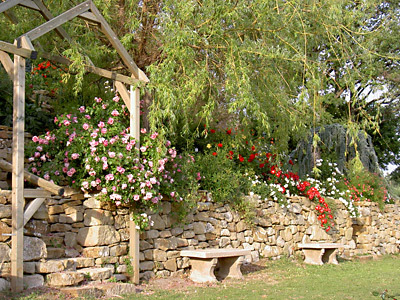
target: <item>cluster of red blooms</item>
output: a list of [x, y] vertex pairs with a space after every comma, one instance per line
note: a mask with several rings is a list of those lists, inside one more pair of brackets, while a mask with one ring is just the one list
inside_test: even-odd
[[[300, 181], [298, 174], [288, 171], [290, 172], [285, 173], [278, 167], [283, 165], [280, 163], [271, 164], [275, 160], [276, 156], [268, 152], [264, 155], [256, 151], [256, 147], [252, 144], [250, 153], [247, 158], [247, 162], [251, 163], [256, 161], [260, 169], [264, 169], [262, 173], [264, 179], [268, 181], [272, 180], [280, 184], [283, 194], [287, 193], [283, 183], [278, 182], [286, 178], [298, 182], [296, 188], [302, 195], [307, 197], [311, 200], [318, 201], [318, 204], [315, 209], [318, 215], [317, 219], [321, 222], [321, 226], [325, 228], [326, 231], [330, 231], [331, 227], [328, 223], [328, 219], [333, 219], [331, 212], [331, 210], [328, 205], [315, 187], [311, 187], [310, 183], [306, 181]], [[234, 159], [234, 151], [230, 150], [226, 156], [230, 160]], [[238, 153], [237, 159], [241, 163], [245, 162], [245, 157]], [[228, 129], [225, 134], [232, 135], [232, 129]], [[223, 145], [221, 142], [217, 144], [217, 148], [222, 149]], [[217, 131], [211, 128], [210, 133], [214, 133]], [[289, 160], [289, 165], [294, 165], [293, 161]], [[213, 152], [212, 155], [217, 156], [217, 152]], [[266, 167], [268, 170], [264, 171]], [[272, 139], [270, 143], [273, 143]], [[247, 140], [245, 144], [248, 144]]]
[[[36, 75], [42, 77], [46, 80], [44, 83], [47, 86], [49, 86], [49, 82], [47, 80], [48, 77], [52, 77], [54, 80], [54, 73], [51, 73], [51, 70], [57, 70], [58, 68], [49, 61], [43, 61], [36, 66], [38, 67], [34, 67], [31, 73], [32, 75]], [[50, 94], [55, 94], [57, 90], [57, 88], [55, 88], [50, 90]], [[33, 83], [28, 86], [33, 89], [35, 85]], [[60, 68], [59, 70], [60, 72], [64, 72], [65, 71]], [[60, 83], [62, 81], [58, 79], [57, 79]], [[57, 73], [56, 78], [58, 75]]]

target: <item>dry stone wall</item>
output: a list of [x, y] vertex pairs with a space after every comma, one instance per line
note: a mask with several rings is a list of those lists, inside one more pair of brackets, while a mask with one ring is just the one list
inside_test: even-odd
[[[337, 202], [334, 216], [336, 225], [328, 234], [319, 226], [313, 203], [305, 198], [293, 197], [289, 208], [282, 208], [277, 202], [260, 200], [255, 196], [246, 199], [253, 205], [256, 218], [250, 223], [228, 205], [214, 202], [209, 198], [203, 197], [197, 204], [197, 208], [187, 216], [185, 225], [177, 223], [173, 216], [170, 202], [163, 202], [159, 213], [150, 215], [154, 225], [140, 235], [140, 262], [141, 278], [182, 274], [189, 269], [189, 258], [180, 257], [180, 250], [187, 249], [220, 248], [242, 248], [251, 250], [251, 254], [244, 259], [248, 262], [254, 262], [263, 257], [275, 259], [285, 256], [291, 256], [301, 254], [296, 245], [301, 242], [318, 242], [325, 241], [342, 243], [350, 247], [345, 249], [340, 249], [340, 255], [349, 258], [355, 255], [372, 254], [398, 253], [400, 240], [400, 217], [398, 205], [387, 205], [383, 212], [373, 203], [359, 203], [360, 218], [354, 219], [350, 218], [348, 212]], [[98, 200], [95, 196], [87, 198], [77, 195], [72, 198], [53, 197], [48, 198], [25, 227], [24, 266], [25, 277], [31, 286], [41, 285], [45, 282], [51, 286], [73, 285], [87, 280], [87, 273], [91, 280], [105, 280], [112, 276], [125, 281], [131, 274], [128, 254], [129, 234], [129, 210], [125, 208], [116, 208]], [[0, 255], [1, 277], [6, 278], [10, 275], [10, 261], [11, 237], [7, 234], [11, 233], [11, 196], [2, 196], [0, 200]]]

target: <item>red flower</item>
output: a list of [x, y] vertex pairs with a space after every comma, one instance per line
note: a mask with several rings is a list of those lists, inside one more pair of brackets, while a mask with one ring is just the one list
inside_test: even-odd
[[217, 156], [217, 153], [215, 152], [212, 153], [213, 156]]
[[255, 158], [255, 154], [251, 154], [248, 160], [248, 162], [252, 162]]
[[242, 162], [244, 161], [244, 157], [240, 155], [239, 156], [239, 161]]
[[231, 135], [232, 132], [231, 129], [229, 129], [225, 132], [229, 135]]
[[255, 151], [255, 147], [254, 144], [251, 148], [252, 151]]
[[211, 133], [215, 133], [216, 131], [213, 129], [210, 130]]
[[258, 166], [261, 168], [263, 168], [265, 165], [266, 164], [262, 163]]
[[331, 227], [329, 225], [326, 229], [326, 232], [330, 231]]
[[229, 151], [229, 153], [231, 156], [235, 153], [233, 151]]
[[223, 146], [222, 143], [218, 143], [217, 147], [218, 146], [220, 148], [224, 147]]
[[295, 165], [294, 164], [292, 160], [289, 160], [289, 164], [291, 165]]

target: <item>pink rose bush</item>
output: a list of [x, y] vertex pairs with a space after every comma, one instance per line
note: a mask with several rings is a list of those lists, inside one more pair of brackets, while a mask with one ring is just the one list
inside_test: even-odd
[[[119, 97], [115, 96], [110, 102], [96, 97], [93, 106], [89, 107], [81, 106], [77, 111], [76, 115], [70, 114], [60, 116], [54, 119], [57, 129], [42, 136], [33, 136], [32, 143], [28, 150], [30, 165], [30, 171], [49, 180], [61, 185], [68, 185], [80, 189], [84, 192], [98, 192], [104, 200], [113, 201], [117, 206], [124, 205], [133, 206], [138, 212], [137, 216], [141, 219], [140, 211], [149, 208], [153, 208], [166, 195], [181, 202], [185, 195], [195, 186], [197, 174], [189, 175], [186, 171], [191, 171], [189, 167], [181, 167], [182, 162], [187, 160], [184, 156], [179, 156], [169, 141], [163, 141], [157, 132], [148, 132], [144, 129], [141, 130], [140, 145], [129, 133], [129, 113], [126, 108], [119, 103]], [[187, 161], [192, 162], [192, 157]]]

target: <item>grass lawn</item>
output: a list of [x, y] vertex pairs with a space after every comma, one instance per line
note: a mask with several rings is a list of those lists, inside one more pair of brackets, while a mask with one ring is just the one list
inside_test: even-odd
[[380, 296], [387, 288], [388, 292], [386, 299], [393, 299], [389, 295], [396, 295], [400, 300], [400, 256], [385, 256], [377, 260], [361, 261], [343, 261], [336, 265], [313, 266], [295, 262], [286, 259], [266, 262], [263, 270], [247, 274], [244, 281], [229, 281], [209, 287], [193, 287], [162, 290], [155, 288], [149, 292], [124, 297], [123, 300], [138, 299], [144, 299], [148, 300], [155, 299], [188, 299], [192, 300], [199, 299], [306, 299], [355, 299], [359, 300], [376, 299], [384, 299]]
[[[310, 266], [298, 261], [283, 259], [276, 261], [268, 261], [244, 267], [245, 280], [228, 280], [215, 284], [195, 284], [186, 278], [168, 278], [151, 280], [149, 283], [137, 287], [142, 291], [136, 294], [121, 296], [112, 299], [134, 300], [132, 299], [146, 300], [161, 299], [165, 300], [180, 299], [200, 300], [219, 299], [331, 299], [353, 299], [357, 300], [380, 299], [392, 299], [391, 295], [400, 300], [400, 255], [384, 256], [377, 260], [359, 261], [340, 261], [339, 265]], [[84, 296], [77, 298], [70, 297], [54, 289], [45, 289], [31, 293], [27, 291], [22, 295], [4, 294], [0, 293], [0, 300], [68, 300], [72, 299], [89, 300], [100, 300], [92, 296]], [[384, 290], [389, 290], [385, 297], [380, 297]]]

